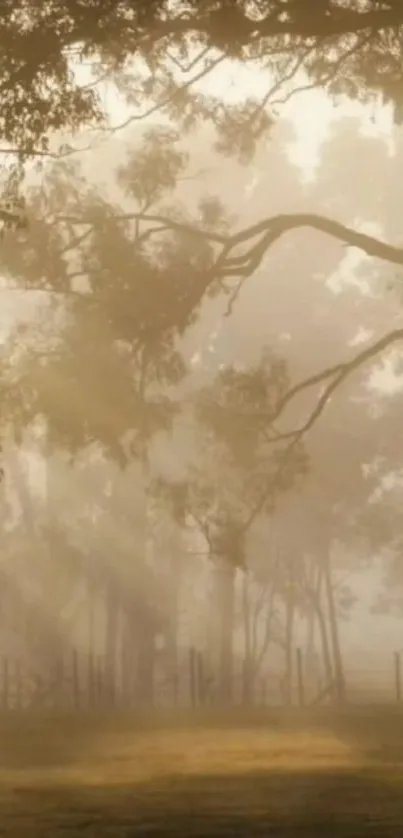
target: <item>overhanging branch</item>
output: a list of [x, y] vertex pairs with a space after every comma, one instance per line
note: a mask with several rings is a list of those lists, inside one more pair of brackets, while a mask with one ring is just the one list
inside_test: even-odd
[[403, 340], [403, 328], [392, 331], [354, 356], [351, 360], [328, 368], [308, 378], [291, 388], [285, 396], [279, 403], [275, 412], [266, 418], [271, 425], [277, 420], [286, 407], [296, 395], [313, 386], [322, 382], [328, 381], [314, 408], [306, 420], [297, 430], [282, 434], [277, 434], [268, 441], [277, 443], [290, 440], [284, 451], [275, 474], [263, 490], [260, 497], [244, 522], [242, 530], [246, 532], [254, 523], [266, 506], [270, 499], [274, 500], [277, 493], [279, 484], [294, 455], [295, 451], [305, 435], [314, 425], [325, 409], [333, 393], [348, 377], [367, 362], [395, 343]]
[[296, 395], [313, 386], [322, 382], [328, 381], [312, 412], [300, 428], [295, 431], [277, 435], [271, 440], [277, 442], [281, 440], [292, 438], [299, 441], [313, 426], [326, 407], [333, 393], [347, 378], [365, 364], [395, 343], [403, 340], [403, 328], [394, 330], [361, 351], [350, 360], [328, 368], [317, 374], [308, 378], [291, 388], [279, 404], [275, 412], [271, 417], [271, 423], [277, 420], [286, 407]]
[[[337, 240], [346, 246], [358, 248], [366, 255], [384, 260], [396, 265], [403, 265], [403, 248], [386, 242], [373, 236], [356, 230], [336, 220], [313, 213], [283, 214], [267, 218], [236, 233], [230, 234], [204, 228], [196, 223], [191, 223], [155, 213], [137, 212], [120, 214], [114, 211], [113, 216], [114, 223], [134, 221], [137, 227], [137, 243], [139, 237], [150, 239], [159, 233], [170, 231], [195, 238], [204, 238], [215, 247], [215, 255], [209, 269], [204, 271], [197, 288], [190, 289], [181, 323], [187, 322], [188, 316], [198, 309], [205, 295], [214, 282], [227, 278], [239, 280], [229, 300], [229, 314], [242, 285], [243, 281], [250, 277], [260, 265], [269, 249], [286, 233], [296, 229], [308, 228], [325, 234]], [[85, 215], [65, 215], [61, 214], [52, 218], [52, 223], [66, 223], [73, 227], [95, 228], [100, 223]], [[233, 255], [237, 248], [241, 248], [241, 253]], [[140, 225], [145, 228], [140, 235]]]
[[300, 438], [309, 431], [326, 407], [333, 393], [346, 379], [370, 360], [376, 357], [395, 343], [403, 340], [403, 327], [389, 332], [377, 341], [356, 354], [352, 359], [326, 368], [317, 373], [304, 379], [291, 387], [278, 403], [274, 411], [261, 413], [256, 411], [242, 412], [214, 403], [214, 407], [224, 410], [230, 414], [246, 419], [260, 419], [266, 422], [270, 428], [280, 419], [285, 410], [295, 397], [320, 384], [325, 384], [324, 388], [313, 410], [306, 421], [296, 430], [282, 433], [278, 432], [267, 438], [266, 442], [273, 443], [289, 439]]
[[[158, 225], [158, 230], [163, 228], [213, 240], [222, 245], [212, 272], [217, 276], [237, 277], [248, 276], [259, 266], [264, 256], [271, 246], [285, 234], [293, 230], [305, 228], [316, 230], [336, 239], [345, 245], [359, 249], [368, 255], [403, 266], [403, 248], [388, 243], [368, 234], [360, 232], [334, 219], [311, 213], [303, 213], [283, 214], [266, 218], [259, 222], [231, 235], [220, 234], [194, 224], [179, 221], [158, 214], [134, 213], [113, 216], [115, 222], [137, 219], [146, 225]], [[78, 215], [61, 215], [54, 219], [58, 222], [67, 222], [73, 225], [95, 225], [91, 218]], [[231, 255], [236, 248], [246, 245], [253, 239], [259, 239], [237, 256]]]
[[[398, 265], [403, 265], [403, 248], [389, 244], [373, 236], [360, 232], [337, 221], [320, 215], [309, 213], [284, 214], [265, 219], [231, 236], [216, 263], [220, 273], [229, 276], [235, 276], [250, 275], [260, 264], [264, 256], [271, 246], [286, 233], [296, 229], [308, 228], [316, 230], [332, 237], [351, 247], [356, 247], [370, 256], [382, 259]], [[257, 237], [258, 241], [238, 256], [230, 256], [231, 251]]]

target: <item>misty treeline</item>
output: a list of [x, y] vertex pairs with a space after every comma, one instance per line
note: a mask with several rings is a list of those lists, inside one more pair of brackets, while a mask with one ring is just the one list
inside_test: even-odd
[[[1, 649], [42, 675], [76, 650], [101, 656], [110, 696], [120, 690], [138, 705], [189, 700], [189, 650], [195, 650], [205, 701], [257, 703], [266, 690], [287, 703], [295, 696], [297, 647], [313, 699], [329, 694], [342, 701], [346, 690], [340, 627], [355, 605], [349, 578], [381, 557], [384, 576], [378, 607], [400, 607], [400, 551], [401, 393], [379, 390], [379, 368], [399, 372], [401, 321], [400, 171], [403, 152], [401, 130], [396, 126], [390, 141], [361, 132], [361, 117], [336, 120], [330, 127], [313, 181], [307, 181], [289, 156], [293, 128], [281, 115], [281, 104], [307, 86], [324, 88], [334, 97], [351, 97], [375, 108], [381, 98], [399, 118], [401, 9], [397, 2], [317, 3], [271, 0], [260, 3], [50, 3], [27, 12], [25, 4], [6, 4], [0, 36], [9, 46], [0, 59], [1, 132], [4, 139], [4, 231], [0, 251], [4, 320], [0, 374], [3, 457], [1, 560]], [[229, 106], [219, 91], [209, 95], [197, 85], [230, 59], [268, 73], [267, 96]], [[110, 125], [99, 92], [106, 81], [114, 84], [131, 113], [123, 125]], [[80, 84], [71, 67], [91, 61], [93, 79]], [[92, 161], [77, 152], [88, 142]]]
[[[193, 148], [171, 128], [157, 124], [132, 136], [117, 165], [111, 153], [110, 182], [101, 191], [77, 157], [49, 163], [27, 192], [28, 229], [5, 235], [1, 250], [3, 294], [11, 309], [1, 360], [3, 457], [2, 612], [3, 653], [18, 655], [42, 674], [76, 649], [102, 656], [110, 692], [123, 691], [139, 703], [190, 700], [190, 648], [202, 654], [205, 700], [261, 702], [263, 691], [282, 702], [296, 695], [296, 649], [302, 647], [306, 681], [313, 698], [334, 683], [339, 699], [345, 690], [339, 624], [348, 617], [355, 600], [347, 579], [378, 554], [393, 551], [384, 569], [396, 572], [399, 554], [398, 490], [382, 490], [391, 472], [399, 472], [400, 442], [399, 393], [386, 397], [367, 386], [375, 364], [359, 365], [317, 416], [326, 381], [321, 370], [348, 370], [363, 350], [358, 340], [365, 329], [373, 343], [399, 314], [398, 285], [390, 271], [366, 259], [349, 269], [350, 254], [300, 232], [292, 248], [285, 239], [266, 258], [247, 289], [216, 281], [199, 309], [191, 302], [206, 279], [227, 230], [266, 209], [291, 203], [316, 209], [329, 199], [347, 223], [352, 217], [384, 223], [393, 238], [396, 214], [378, 205], [380, 183], [390, 185], [388, 204], [398, 204], [398, 177], [402, 151], [396, 131], [396, 156], [389, 156], [385, 139], [361, 136], [359, 120], [347, 119], [335, 123], [323, 147], [317, 177], [308, 184], [288, 156], [293, 126], [283, 123], [258, 150], [254, 162], [255, 187], [249, 201], [235, 207], [236, 196], [249, 194], [250, 168], [219, 158], [210, 145], [215, 136], [207, 129]], [[187, 228], [201, 218], [206, 235], [189, 235]]]

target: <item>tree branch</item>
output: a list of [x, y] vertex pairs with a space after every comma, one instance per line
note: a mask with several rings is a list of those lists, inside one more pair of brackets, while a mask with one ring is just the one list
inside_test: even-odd
[[[219, 244], [226, 245], [228, 240], [228, 236], [214, 231], [205, 229], [158, 214], [148, 214], [140, 211], [113, 216], [113, 220], [117, 222], [138, 221], [148, 225], [158, 225], [148, 230], [147, 235], [169, 230], [180, 232], [196, 237], [209, 239]], [[56, 223], [65, 223], [78, 226], [88, 226], [92, 228], [95, 226], [94, 221], [89, 217], [74, 215], [67, 215], [59, 214], [54, 219]]]
[[185, 82], [168, 95], [163, 97], [148, 108], [140, 113], [130, 115], [129, 117], [122, 122], [103, 130], [109, 134], [113, 134], [126, 128], [133, 123], [144, 120], [167, 107], [177, 100], [191, 87], [206, 76], [226, 59], [226, 55], [224, 54], [206, 63], [208, 64], [190, 79]]
[[[113, 216], [115, 222], [126, 222], [132, 220], [147, 225], [147, 232], [143, 234], [146, 239], [158, 232], [171, 230], [191, 236], [204, 238], [217, 245], [218, 255], [204, 275], [200, 285], [189, 294], [187, 315], [195, 311], [202, 301], [211, 284], [218, 279], [237, 278], [238, 282], [230, 297], [228, 309], [229, 314], [241, 289], [243, 280], [252, 275], [259, 266], [270, 247], [286, 233], [294, 229], [311, 228], [337, 239], [345, 245], [358, 248], [368, 255], [399, 265], [403, 265], [403, 248], [395, 245], [389, 244], [373, 236], [355, 230], [336, 220], [312, 213], [284, 214], [270, 217], [231, 235], [222, 233], [203, 228], [198, 225], [176, 220], [159, 214], [147, 214], [142, 211]], [[59, 215], [54, 218], [55, 223], [64, 222], [72, 225], [94, 227], [94, 222], [90, 217], [66, 215]], [[257, 238], [259, 240], [238, 256], [230, 255], [235, 249]], [[311, 382], [316, 384], [322, 380], [322, 373]], [[303, 389], [308, 385], [303, 382], [298, 388]], [[339, 365], [331, 372], [338, 373]]]
[[[403, 248], [383, 241], [373, 236], [358, 231], [336, 220], [320, 215], [309, 213], [285, 214], [269, 217], [234, 234], [220, 234], [193, 224], [175, 220], [161, 215], [150, 215], [139, 213], [127, 213], [120, 216], [114, 216], [114, 220], [123, 222], [138, 218], [149, 225], [153, 223], [168, 229], [175, 230], [195, 236], [204, 237], [223, 245], [213, 268], [214, 277], [221, 276], [234, 277], [249, 276], [260, 264], [268, 249], [286, 233], [294, 229], [309, 228], [326, 234], [342, 242], [349, 247], [356, 247], [368, 255], [388, 261], [394, 264], [403, 265]], [[93, 221], [82, 216], [58, 215], [56, 221], [79, 225], [93, 225]], [[259, 237], [259, 241], [237, 256], [231, 256], [232, 250]]]
[[[332, 81], [336, 78], [346, 61], [371, 41], [372, 35], [366, 32], [361, 38], [357, 32], [354, 45], [340, 55], [339, 59], [322, 75], [318, 78], [293, 88], [284, 96], [271, 101], [271, 105], [274, 110], [279, 105], [287, 104], [295, 95], [319, 88], [326, 89]], [[306, 58], [311, 52], [315, 50], [315, 46], [309, 49], [306, 56], [303, 56], [301, 60], [301, 69], [303, 69], [303, 64]], [[280, 91], [283, 85], [281, 79], [278, 88]]]
[[[278, 7], [260, 20], [249, 18], [237, 8], [236, 12], [237, 18], [236, 27], [242, 35], [243, 44], [263, 38], [272, 38], [283, 35], [299, 36], [304, 39], [329, 37], [357, 33], [370, 29], [377, 31], [403, 26], [403, 8], [397, 3], [391, 8], [366, 11], [359, 11], [343, 6], [334, 7], [330, 14], [326, 14], [326, 8], [321, 14], [321, 7], [317, 3], [317, 8], [313, 7], [312, 12], [299, 15], [293, 19], [292, 12], [285, 14], [287, 7]], [[209, 34], [213, 43], [215, 29], [221, 29], [224, 23], [222, 10], [218, 10], [207, 15], [185, 16], [160, 22], [155, 26], [150, 42], [155, 43], [164, 38], [192, 33]], [[229, 26], [235, 15], [230, 8], [227, 21]]]
[[[327, 217], [309, 213], [283, 214], [263, 220], [229, 237], [227, 242], [217, 262], [217, 269], [223, 276], [249, 276], [260, 264], [268, 249], [286, 233], [294, 229], [311, 228], [337, 239], [347, 245], [360, 249], [368, 255], [401, 265], [403, 264], [403, 248], [389, 244], [368, 234], [362, 233], [335, 220]], [[232, 250], [250, 240], [260, 236], [259, 241], [243, 253], [237, 256], [229, 256]]]
[[296, 430], [288, 433], [275, 435], [277, 436], [269, 440], [277, 443], [289, 439], [290, 441], [284, 452], [274, 477], [271, 478], [254, 507], [245, 520], [241, 531], [246, 532], [252, 525], [264, 508], [271, 495], [274, 497], [277, 491], [278, 484], [290, 462], [295, 450], [304, 436], [313, 426], [326, 407], [332, 394], [343, 382], [346, 378], [366, 362], [396, 342], [403, 339], [403, 328], [392, 331], [379, 340], [356, 355], [352, 360], [329, 368], [307, 379], [290, 389], [284, 398], [279, 403], [275, 412], [267, 417], [270, 424], [274, 422], [294, 396], [306, 389], [327, 379], [332, 378], [319, 399], [314, 409], [304, 424]]
[[282, 434], [278, 434], [269, 441], [276, 442], [290, 438], [300, 440], [313, 426], [323, 412], [335, 390], [355, 371], [367, 362], [395, 343], [403, 339], [403, 328], [392, 331], [360, 352], [350, 360], [324, 370], [294, 386], [279, 403], [275, 412], [270, 419], [271, 424], [277, 419], [291, 400], [298, 394], [307, 389], [330, 378], [332, 379], [324, 389], [314, 409], [306, 421], [298, 430]]
[[214, 403], [214, 407], [226, 410], [230, 414], [247, 419], [261, 419], [267, 422], [271, 427], [281, 416], [286, 408], [295, 397], [314, 386], [323, 383], [331, 379], [324, 389], [315, 407], [304, 424], [297, 430], [282, 433], [277, 431], [273, 436], [268, 437], [267, 441], [271, 443], [277, 443], [288, 439], [301, 438], [314, 424], [324, 410], [332, 394], [352, 373], [393, 344], [403, 339], [403, 327], [389, 332], [377, 341], [361, 351], [350, 360], [328, 367], [317, 373], [302, 380], [289, 389], [282, 399], [278, 403], [273, 413], [260, 413], [256, 411], [242, 412]]

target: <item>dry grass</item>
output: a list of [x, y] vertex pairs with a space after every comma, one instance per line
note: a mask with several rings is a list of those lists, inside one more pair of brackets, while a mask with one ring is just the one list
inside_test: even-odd
[[240, 716], [181, 719], [125, 719], [11, 716], [0, 720], [0, 836], [62, 837], [82, 834], [89, 838], [107, 836], [218, 836], [307, 836], [376, 836], [382, 838], [403, 836], [403, 713], [396, 710], [366, 707], [337, 714], [323, 711], [313, 716], [306, 713], [255, 714], [246, 720]]

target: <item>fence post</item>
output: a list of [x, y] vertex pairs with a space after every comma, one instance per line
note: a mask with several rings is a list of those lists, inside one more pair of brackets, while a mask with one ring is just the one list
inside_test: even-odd
[[296, 654], [297, 675], [298, 695], [298, 702], [300, 707], [304, 706], [305, 702], [304, 687], [303, 659], [301, 649], [297, 647]]
[[394, 652], [395, 674], [395, 681], [396, 695], [396, 699], [399, 703], [401, 700], [401, 656], [400, 652]]

